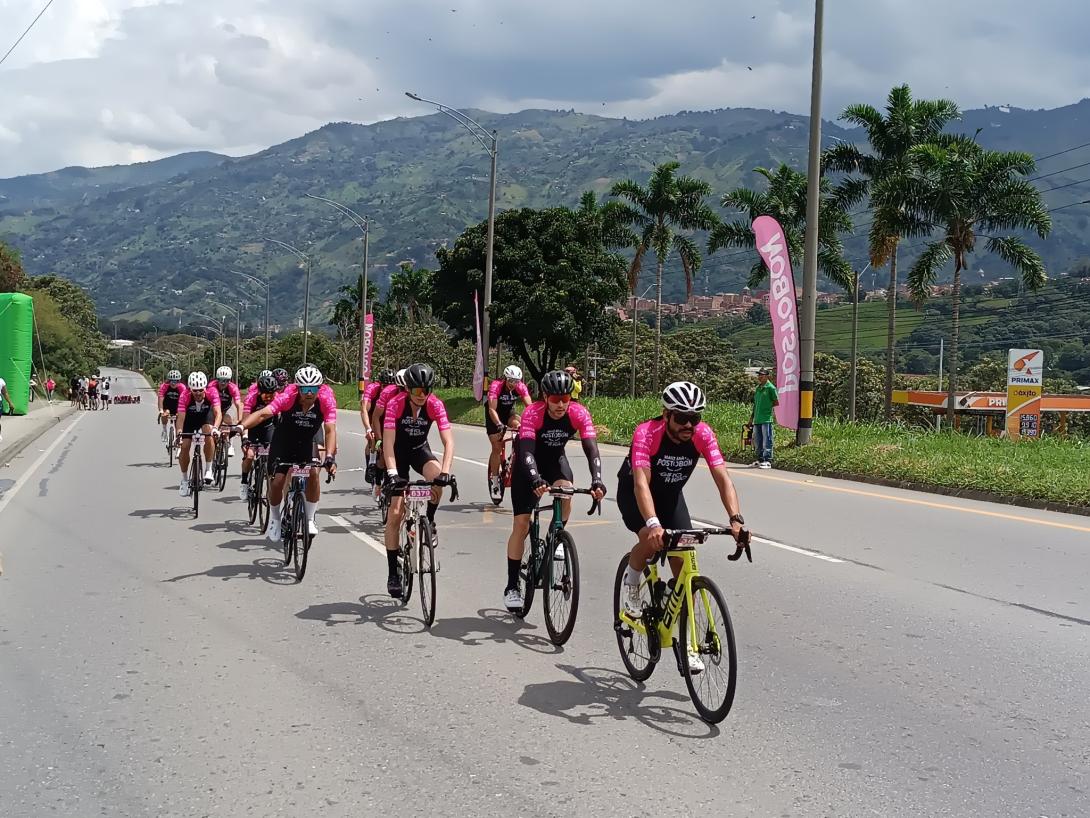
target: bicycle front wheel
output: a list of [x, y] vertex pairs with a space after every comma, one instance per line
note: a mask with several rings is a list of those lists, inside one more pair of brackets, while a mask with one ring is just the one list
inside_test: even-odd
[[552, 643], [559, 646], [566, 643], [573, 632], [578, 611], [580, 590], [579, 577], [579, 562], [574, 540], [566, 530], [560, 530], [556, 535], [552, 544], [552, 552], [545, 555], [545, 571], [546, 579], [543, 597], [546, 627]]
[[226, 486], [228, 466], [227, 457], [227, 449], [226, 444], [221, 440], [220, 444], [216, 452], [216, 461], [218, 469], [216, 479], [218, 490], [222, 492]]
[[434, 623], [436, 607], [436, 566], [434, 556], [434, 540], [432, 524], [427, 518], [423, 518], [419, 521], [418, 540], [418, 574], [420, 586], [420, 596], [423, 619], [426, 627], [430, 627]]
[[174, 462], [175, 439], [176, 431], [172, 424], [168, 429], [167, 434], [167, 443], [166, 443], [168, 454], [168, 466], [172, 467]]
[[538, 568], [541, 561], [535, 557], [535, 552], [543, 546], [532, 538], [520, 568], [520, 576], [523, 588], [523, 605], [521, 610], [514, 615], [521, 619], [526, 618], [531, 610], [534, 599], [539, 578]]
[[296, 493], [293, 499], [292, 510], [292, 524], [294, 532], [294, 562], [295, 574], [297, 581], [301, 581], [305, 575], [311, 540], [309, 532], [303, 493]]
[[252, 490], [257, 493], [258, 517], [258, 522], [260, 526], [260, 533], [265, 534], [268, 528], [270, 511], [270, 504], [268, 499], [266, 483], [267, 479], [264, 467], [259, 465], [256, 470], [258, 475], [251, 479], [253, 483]]
[[[614, 627], [618, 645], [622, 660], [630, 677], [639, 682], [646, 681], [652, 674], [659, 658], [658, 641], [658, 633], [655, 625], [647, 626], [641, 623], [639, 627], [633, 627], [622, 621], [618, 617], [623, 605], [622, 594], [624, 580], [630, 556], [626, 554], [621, 560], [616, 574], [613, 597]], [[650, 573], [645, 570], [644, 575], [645, 581], [640, 584], [645, 610], [651, 605], [651, 590], [648, 578]]]
[[409, 536], [408, 522], [403, 525], [401, 535], [402, 539], [400, 553], [399, 566], [402, 588], [402, 605], [407, 605], [411, 598], [414, 580], [413, 549], [414, 545]]
[[687, 604], [682, 610], [679, 625], [679, 640], [683, 651], [696, 652], [704, 667], [703, 671], [695, 672], [685, 655], [681, 656], [681, 667], [690, 696], [701, 718], [712, 724], [720, 723], [729, 713], [734, 699], [737, 679], [737, 663], [735, 639], [732, 624], [724, 597], [713, 581], [702, 575], [692, 580], [692, 618]]

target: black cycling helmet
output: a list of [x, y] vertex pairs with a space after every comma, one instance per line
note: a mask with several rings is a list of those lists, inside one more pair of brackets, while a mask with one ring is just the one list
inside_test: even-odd
[[273, 376], [279, 386], [283, 386], [287, 384], [290, 379], [289, 373], [283, 368], [277, 368], [273, 370]]
[[378, 375], [378, 381], [384, 385], [390, 385], [395, 383], [395, 372], [391, 369], [383, 369]]
[[571, 375], [564, 371], [558, 370], [554, 370], [547, 373], [542, 377], [541, 384], [541, 389], [544, 394], [551, 395], [567, 395], [572, 393], [574, 389], [574, 380]]
[[267, 375], [261, 375], [258, 379], [257, 384], [259, 393], [272, 393], [277, 391], [279, 384], [275, 377], [271, 373]]
[[410, 389], [417, 388], [422, 388], [430, 390], [433, 386], [435, 378], [434, 369], [426, 364], [414, 364], [407, 368], [405, 376], [405, 380], [406, 388]]

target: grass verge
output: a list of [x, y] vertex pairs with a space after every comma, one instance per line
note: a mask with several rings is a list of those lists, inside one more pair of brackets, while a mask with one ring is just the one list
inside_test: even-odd
[[[817, 419], [811, 445], [796, 448], [792, 431], [778, 428], [774, 459], [778, 468], [802, 472], [898, 482], [950, 492], [984, 492], [1016, 502], [1025, 501], [1090, 508], [1090, 446], [1083, 442], [1052, 439], [1018, 442], [975, 437], [950, 432], [938, 433], [902, 427]], [[627, 446], [636, 424], [659, 413], [658, 400], [602, 398], [587, 401], [603, 441]], [[753, 460], [753, 450], [741, 448], [741, 426], [749, 417], [749, 406], [736, 403], [719, 403], [710, 407], [704, 418], [718, 432], [721, 449], [730, 460], [746, 463]], [[483, 410], [467, 388], [441, 391], [452, 422], [483, 426]], [[354, 386], [336, 388], [340, 407], [359, 408]]]

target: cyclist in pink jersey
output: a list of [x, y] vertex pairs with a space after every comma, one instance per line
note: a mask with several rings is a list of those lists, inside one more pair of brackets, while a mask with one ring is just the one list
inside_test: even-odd
[[272, 377], [273, 375], [272, 370], [265, 369], [260, 372], [257, 379], [249, 386], [245, 395], [242, 401], [244, 414], [247, 410], [245, 405], [258, 394], [259, 386], [259, 382], [262, 377], [267, 376]]
[[181, 382], [182, 378], [180, 371], [173, 369], [167, 373], [166, 380], [160, 384], [158, 392], [158, 417], [161, 428], [161, 439], [165, 442], [167, 438], [167, 424], [177, 415], [179, 402], [182, 395], [186, 390], [186, 386]]
[[206, 468], [203, 481], [207, 484], [212, 483], [212, 471], [211, 467], [214, 451], [213, 432], [218, 428], [222, 418], [217, 392], [207, 388], [208, 382], [206, 375], [202, 372], [192, 372], [188, 378], [188, 388], [182, 393], [178, 403], [176, 421], [176, 430], [179, 436], [178, 462], [181, 472], [179, 492], [182, 496], [188, 496], [189, 490], [188, 474], [192, 437], [183, 438], [179, 435], [201, 432], [205, 435], [203, 449]]
[[[387, 470], [384, 489], [392, 498], [384, 536], [388, 560], [388, 593], [399, 600], [403, 591], [398, 570], [398, 536], [403, 519], [404, 505], [400, 490], [409, 479], [410, 468], [434, 483], [431, 500], [427, 505], [427, 516], [432, 522], [440, 500], [443, 486], [452, 484], [450, 471], [454, 453], [454, 437], [444, 403], [432, 391], [435, 376], [432, 368], [425, 364], [414, 364], [405, 370], [406, 391], [394, 397], [387, 405], [384, 416], [382, 453]], [[433, 422], [437, 427], [444, 450], [441, 463], [429, 447], [428, 436]]]
[[[521, 611], [524, 602], [520, 584], [519, 572], [530, 527], [530, 516], [539, 499], [553, 486], [572, 486], [573, 474], [565, 454], [565, 448], [569, 440], [578, 433], [590, 468], [592, 495], [596, 501], [605, 497], [606, 487], [602, 480], [601, 463], [593, 420], [585, 406], [572, 402], [573, 378], [565, 372], [557, 370], [545, 374], [540, 383], [544, 400], [533, 403], [523, 414], [516, 446], [511, 491], [514, 519], [507, 547], [507, 584], [504, 591], [504, 604], [510, 611]], [[566, 523], [570, 513], [570, 499], [564, 498], [563, 517]]]
[[[251, 476], [258, 447], [268, 447], [271, 443], [276, 417], [250, 429], [242, 441], [243, 459], [241, 468], [240, 499], [245, 502], [248, 498]], [[270, 370], [266, 370], [247, 393], [243, 408], [243, 420], [253, 413], [270, 404], [277, 394], [277, 382]]]
[[495, 380], [490, 384], [486, 400], [485, 415], [486, 433], [491, 443], [491, 450], [488, 466], [488, 476], [495, 492], [499, 486], [492, 481], [498, 481], [503, 451], [503, 437], [507, 427], [518, 429], [518, 424], [514, 406], [520, 401], [528, 408], [533, 402], [529, 391], [523, 380], [523, 371], [517, 366], [511, 365], [504, 370], [503, 377]]
[[[233, 372], [229, 366], [223, 365], [216, 370], [216, 379], [209, 384], [209, 393], [217, 393], [222, 412], [222, 421], [225, 426], [232, 426], [242, 415], [242, 397], [237, 384], [232, 380]], [[234, 444], [229, 439], [229, 457], [235, 456]]]
[[372, 414], [380, 394], [384, 388], [393, 384], [395, 375], [392, 370], [387, 369], [381, 372], [377, 379], [367, 384], [360, 399], [360, 414], [366, 437], [365, 454], [365, 481], [369, 484], [373, 484], [376, 480], [376, 456], [377, 448], [376, 444], [381, 435], [381, 428], [377, 431], [372, 425]]
[[[333, 391], [323, 383], [322, 373], [315, 366], [305, 365], [296, 372], [295, 383], [276, 395], [269, 405], [248, 415], [240, 426], [245, 430], [256, 428], [279, 415], [270, 445], [269, 460], [274, 475], [269, 489], [270, 517], [267, 535], [271, 542], [280, 540], [281, 510], [287, 475], [292, 465], [305, 465], [315, 457], [318, 433], [323, 429], [329, 452], [321, 466], [335, 475], [337, 443], [336, 432], [337, 409]], [[320, 482], [317, 467], [310, 469], [304, 496], [309, 533], [313, 536], [318, 533], [315, 516], [320, 498]]]
[[[744, 523], [736, 490], [730, 478], [714, 432], [700, 417], [706, 406], [705, 394], [691, 382], [674, 382], [662, 392], [663, 415], [636, 426], [629, 454], [618, 473], [619, 481], [617, 503], [626, 527], [638, 536], [638, 544], [631, 550], [622, 593], [626, 614], [637, 617], [642, 615], [639, 587], [643, 571], [650, 559], [664, 547], [663, 531], [693, 528], [682, 490], [702, 456], [707, 463], [730, 521], [733, 536], [737, 540], [743, 530]], [[704, 669], [699, 656], [689, 655], [690, 666], [696, 673]], [[678, 567], [671, 565], [676, 577]]]

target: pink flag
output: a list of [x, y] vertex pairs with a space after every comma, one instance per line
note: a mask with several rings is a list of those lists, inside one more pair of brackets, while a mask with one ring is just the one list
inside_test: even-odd
[[799, 385], [800, 377], [799, 332], [794, 280], [783, 231], [779, 223], [770, 216], [759, 216], [753, 223], [757, 249], [770, 273], [769, 309], [773, 327], [773, 340], [777, 363], [775, 378], [780, 403], [775, 408], [776, 421], [782, 427], [798, 430], [800, 402]]
[[481, 401], [484, 393], [483, 387], [484, 383], [484, 355], [481, 344], [482, 344], [477, 294], [475, 290], [474, 297], [474, 311], [476, 330], [476, 357], [473, 375], [473, 387], [475, 400]]
[[368, 313], [365, 317], [364, 342], [364, 355], [362, 379], [365, 384], [371, 380], [372, 368], [372, 361], [374, 342], [374, 321], [373, 314]]

